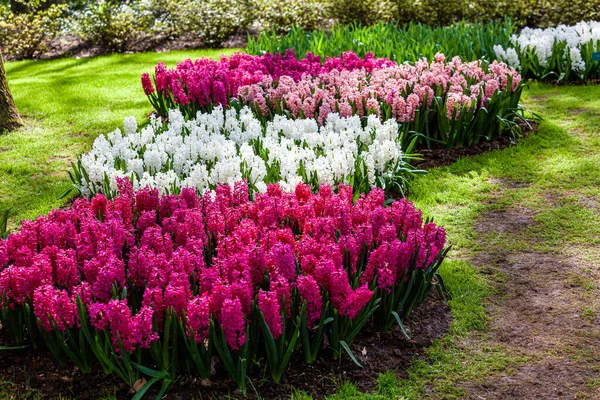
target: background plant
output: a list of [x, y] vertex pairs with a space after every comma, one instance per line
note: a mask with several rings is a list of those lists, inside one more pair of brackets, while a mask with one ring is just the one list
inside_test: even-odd
[[286, 0], [254, 0], [251, 8], [254, 22], [259, 30], [274, 30], [280, 33], [284, 33], [295, 27], [300, 27], [310, 30], [317, 29], [326, 23], [325, 18], [325, 5], [318, 1]]
[[253, 2], [249, 0], [196, 0], [192, 1], [176, 0], [153, 0], [152, 6], [154, 13], [161, 16], [170, 26], [170, 33], [175, 36], [188, 35], [195, 37], [202, 41], [205, 46], [212, 47], [218, 47], [232, 35], [249, 27], [252, 22]]
[[70, 28], [84, 39], [101, 46], [110, 51], [124, 51], [132, 49], [145, 35], [150, 33], [154, 23], [154, 16], [144, 4], [138, 1], [100, 0], [87, 3], [81, 10], [73, 12], [73, 21]]
[[331, 0], [326, 3], [334, 5], [330, 9], [330, 16], [344, 23], [352, 22], [371, 23], [379, 21], [394, 21], [402, 23], [418, 22], [430, 25], [446, 25], [463, 20], [471, 22], [487, 22], [510, 17], [517, 27], [548, 27], [563, 24], [574, 24], [580, 21], [600, 19], [600, 1], [596, 0], [587, 1], [583, 0], [566, 1], [562, 0], [518, 0], [514, 1], [506, 0], [481, 0], [477, 1], [467, 0], [386, 0], [381, 2], [346, 0]]
[[486, 24], [459, 22], [446, 27], [431, 27], [418, 23], [401, 24], [379, 22], [371, 26], [362, 26], [357, 24], [335, 25], [329, 31], [319, 30], [308, 31], [300, 27], [290, 29], [289, 33], [282, 35], [274, 31], [266, 31], [255, 37], [249, 36], [246, 51], [250, 54], [261, 55], [265, 52], [283, 54], [289, 49], [293, 49], [297, 57], [301, 58], [310, 52], [323, 58], [335, 56], [347, 51], [354, 51], [360, 58], [370, 51], [377, 57], [385, 57], [400, 63], [405, 61], [414, 62], [424, 57], [430, 60], [439, 52], [449, 57], [459, 56], [464, 60], [474, 61], [478, 59], [493, 60], [496, 56], [494, 50], [495, 45], [508, 45], [512, 34], [517, 32], [509, 18], [502, 22], [491, 22]]
[[503, 47], [499, 45], [494, 47], [498, 59], [505, 61], [521, 71], [524, 77], [543, 80], [569, 81], [595, 79], [600, 78], [600, 61], [593, 61], [593, 52], [600, 52], [600, 22], [581, 22], [572, 26], [566, 26], [562, 25], [556, 28], [538, 29], [525, 28], [518, 34], [512, 36], [510, 45]]
[[48, 49], [48, 45], [59, 32], [62, 25], [62, 17], [67, 9], [65, 5], [47, 4], [45, 0], [35, 0], [31, 1], [17, 0], [13, 2], [13, 7], [22, 11], [17, 13], [10, 6], [0, 4], [0, 51], [7, 54], [16, 59], [36, 57]]
[[342, 24], [358, 22], [365, 24], [370, 24], [378, 22], [394, 21], [397, 17], [399, 9], [397, 2], [393, 0], [327, 0], [323, 1], [327, 15], [331, 18]]

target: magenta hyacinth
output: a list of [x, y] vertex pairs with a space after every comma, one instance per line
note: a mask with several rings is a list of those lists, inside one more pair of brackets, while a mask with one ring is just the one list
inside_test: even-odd
[[238, 350], [246, 343], [246, 335], [245, 331], [246, 325], [241, 303], [237, 297], [232, 300], [227, 298], [223, 301], [221, 313], [221, 324], [223, 327], [226, 343], [233, 350]]
[[118, 337], [127, 352], [150, 346], [161, 335], [167, 314], [181, 319], [189, 337], [192, 331], [198, 344], [208, 339], [212, 320], [218, 333], [222, 328], [227, 346], [237, 351], [247, 342], [246, 326], [256, 323], [255, 306], [262, 311], [275, 339], [306, 304], [307, 328], [313, 329], [321, 319], [326, 299], [339, 315], [352, 320], [366, 308], [376, 293], [385, 293], [402, 283], [403, 272], [412, 267], [427, 269], [445, 247], [446, 231], [432, 223], [423, 224], [421, 212], [404, 199], [385, 207], [383, 190], [376, 190], [353, 201], [352, 189], [341, 185], [336, 193], [327, 185], [314, 194], [307, 185], [298, 185], [294, 193], [283, 192], [278, 185], [270, 185], [265, 194], [258, 194], [251, 202], [246, 183], [220, 186], [216, 192], [199, 196], [192, 190], [185, 189], [178, 195], [159, 196], [156, 190], [145, 188], [134, 194], [127, 182], [119, 182], [122, 193], [111, 201], [100, 194], [91, 200], [77, 199], [70, 209], [55, 211], [34, 221], [25, 221], [21, 230], [0, 241], [0, 308], [13, 310], [26, 304], [31, 307], [41, 329], [65, 331], [79, 326], [77, 299], [81, 300], [93, 329], [107, 332], [114, 347], [120, 351]]
[[266, 323], [269, 328], [274, 339], [278, 339], [281, 335], [283, 331], [283, 321], [281, 311], [281, 303], [278, 297], [278, 293], [276, 292], [259, 290], [258, 297], [258, 306], [264, 316]]

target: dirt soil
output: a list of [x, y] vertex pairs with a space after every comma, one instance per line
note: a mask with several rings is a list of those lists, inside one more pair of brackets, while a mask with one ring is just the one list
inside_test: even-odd
[[[251, 377], [256, 389], [249, 388], [248, 398], [276, 399], [289, 399], [292, 388], [312, 394], [314, 399], [322, 399], [327, 395], [335, 392], [340, 382], [348, 380], [354, 382], [358, 388], [364, 391], [373, 391], [379, 372], [397, 371], [399, 377], [405, 378], [407, 369], [413, 360], [424, 356], [424, 349], [431, 345], [432, 341], [444, 335], [450, 325], [451, 317], [448, 305], [440, 300], [437, 294], [432, 292], [428, 299], [417, 309], [405, 323], [412, 340], [408, 340], [397, 327], [390, 332], [384, 334], [367, 329], [354, 342], [352, 350], [364, 368], [357, 367], [347, 356], [340, 361], [327, 358], [319, 358], [314, 365], [308, 366], [299, 358], [293, 358], [283, 381], [277, 386], [265, 378], [264, 371], [256, 372]], [[68, 396], [83, 400], [114, 394], [119, 399], [130, 399], [132, 395], [126, 385], [115, 376], [105, 376], [100, 369], [88, 375], [83, 375], [73, 366], [59, 366], [49, 352], [40, 350], [26, 350], [0, 351], [0, 382], [9, 380], [23, 397], [33, 389], [36, 395], [46, 398], [53, 398], [59, 395]], [[207, 383], [195, 378], [187, 377], [175, 382], [168, 390], [166, 399], [179, 399], [204, 398], [243, 397], [217, 364], [217, 374]], [[0, 346], [7, 344], [5, 336], [0, 335]]]
[[[67, 57], [81, 58], [94, 57], [111, 53], [107, 49], [99, 45], [86, 41], [75, 35], [63, 35], [55, 38], [48, 45], [47, 50], [37, 56], [36, 59], [55, 59]], [[161, 53], [176, 50], [184, 50], [201, 49], [207, 47], [198, 38], [193, 35], [186, 35], [173, 39], [163, 36], [148, 35], [140, 38], [134, 43], [129, 46], [129, 51], [124, 53], [133, 53], [155, 51]], [[247, 32], [242, 32], [229, 37], [226, 41], [222, 43], [221, 48], [245, 48], [247, 43]], [[4, 54], [5, 61], [14, 61], [15, 59], [8, 53]]]
[[[499, 374], [480, 380], [463, 383], [462, 388], [471, 399], [553, 399], [600, 398], [597, 381], [600, 364], [600, 322], [594, 313], [588, 314], [584, 312], [600, 294], [593, 283], [598, 277], [587, 273], [597, 269], [578, 256], [591, 249], [556, 249], [556, 253], [538, 253], [527, 249], [526, 244], [521, 251], [509, 253], [503, 250], [501, 245], [494, 245], [494, 238], [509, 237], [529, 243], [540, 240], [527, 234], [526, 230], [534, 224], [535, 212], [526, 208], [515, 207], [486, 212], [476, 224], [476, 232], [482, 237], [490, 238], [492, 244], [474, 258], [473, 263], [489, 273], [499, 273], [504, 277], [494, 284], [498, 294], [494, 296], [488, 306], [490, 313], [490, 337], [480, 343], [481, 346], [500, 346], [508, 350], [512, 356], [525, 358], [526, 363], [516, 363]], [[522, 188], [519, 182], [498, 182], [505, 190]], [[492, 203], [502, 195], [498, 192]]]
[[[488, 152], [496, 150], [501, 150], [517, 144], [518, 138], [513, 138], [506, 136], [501, 136], [489, 141], [483, 141], [472, 145], [468, 147], [457, 147], [446, 149], [439, 149], [435, 148], [431, 149], [419, 149], [416, 151], [422, 155], [422, 159], [413, 163], [416, 168], [423, 169], [430, 169], [436, 167], [447, 166], [452, 164], [462, 158], [469, 157], [473, 157]], [[534, 120], [529, 120], [527, 124], [521, 123], [522, 137], [537, 133], [538, 125]]]
[[416, 151], [421, 154], [423, 159], [414, 163], [417, 168], [426, 170], [436, 167], [447, 166], [452, 164], [462, 158], [469, 157], [473, 157], [491, 151], [504, 149], [516, 144], [516, 140], [505, 137], [500, 137], [491, 141], [487, 141], [475, 144], [469, 147], [458, 147], [447, 149], [430, 149], [432, 150], [422, 149]]

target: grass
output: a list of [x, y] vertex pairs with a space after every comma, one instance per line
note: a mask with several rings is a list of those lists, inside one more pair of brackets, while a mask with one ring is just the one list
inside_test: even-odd
[[[488, 341], [486, 302], [494, 293], [494, 284], [506, 278], [496, 270], [485, 276], [469, 262], [475, 254], [491, 247], [513, 252], [525, 249], [541, 252], [556, 252], [568, 246], [586, 254], [600, 243], [600, 137], [600, 86], [557, 87], [533, 84], [525, 92], [525, 103], [546, 119], [540, 125], [538, 134], [524, 139], [512, 148], [458, 161], [451, 166], [432, 170], [415, 181], [410, 198], [426, 214], [448, 228], [448, 239], [455, 249], [441, 271], [453, 297], [450, 303], [454, 320], [447, 335], [434, 343], [427, 353], [427, 358], [413, 363], [408, 380], [399, 381], [393, 372], [380, 375], [376, 393], [362, 394], [349, 382], [340, 382], [339, 392], [331, 399], [425, 398], [461, 398], [464, 394], [461, 383], [496, 375], [528, 360]], [[217, 52], [193, 52], [158, 54], [118, 55], [91, 59], [9, 63], [6, 67], [10, 84], [18, 106], [28, 119], [28, 126], [21, 131], [0, 136], [0, 210], [11, 208], [11, 228], [21, 219], [34, 217], [64, 204], [56, 198], [70, 185], [65, 170], [76, 155], [88, 149], [96, 136], [121, 126], [123, 117], [133, 115], [141, 121], [151, 110], [138, 84], [140, 72], [149, 71], [159, 60], [171, 64], [186, 57], [217, 56]], [[523, 207], [532, 210], [534, 223], [520, 235], [482, 235], [473, 228], [483, 214], [491, 210]], [[9, 397], [13, 385], [0, 382], [0, 397]], [[590, 292], [598, 285], [584, 278], [582, 291]], [[591, 318], [597, 312], [594, 302], [583, 313]], [[308, 399], [307, 394], [294, 392], [294, 399]], [[582, 277], [572, 277], [575, 283]]]
[[214, 51], [182, 51], [166, 53], [149, 53], [129, 55], [116, 55], [87, 59], [64, 59], [52, 61], [27, 61], [6, 63], [6, 68], [10, 87], [19, 110], [27, 118], [27, 127], [19, 132], [0, 135], [0, 210], [11, 208], [11, 227], [15, 227], [17, 221], [33, 218], [65, 203], [56, 199], [69, 187], [66, 171], [76, 155], [88, 150], [96, 137], [122, 126], [124, 117], [133, 115], [141, 122], [152, 110], [141, 88], [140, 79], [141, 72], [151, 72], [158, 62], [163, 61], [172, 66], [185, 58], [212, 57], [217, 58], [223, 52], [230, 54], [236, 50], [218, 50]]
[[[409, 379], [391, 387], [394, 395], [409, 398], [461, 398], [464, 394], [459, 387], [462, 382], [480, 379], [488, 375], [496, 375], [506, 367], [527, 361], [502, 348], [470, 346], [469, 341], [476, 336], [478, 345], [485, 342], [487, 316], [482, 301], [489, 295], [494, 279], [503, 279], [500, 275], [485, 279], [470, 264], [455, 260], [468, 260], [480, 251], [496, 247], [510, 253], [524, 250], [556, 253], [566, 246], [578, 246], [582, 253], [591, 252], [600, 242], [600, 136], [600, 86], [553, 87], [534, 83], [526, 92], [524, 100], [532, 110], [544, 116], [538, 134], [524, 139], [515, 147], [460, 161], [451, 166], [433, 170], [415, 182], [411, 199], [429, 215], [448, 228], [450, 241], [455, 247], [453, 260], [443, 266], [442, 272], [454, 296], [451, 307], [454, 318], [449, 334], [429, 349], [428, 360], [416, 362], [411, 369]], [[482, 214], [494, 208], [526, 207], [535, 215], [532, 225], [521, 234], [497, 235], [482, 238], [473, 228]], [[595, 286], [587, 279], [582, 285], [582, 297]], [[591, 318], [595, 311], [595, 302], [581, 311]], [[491, 194], [500, 197], [491, 205]]]

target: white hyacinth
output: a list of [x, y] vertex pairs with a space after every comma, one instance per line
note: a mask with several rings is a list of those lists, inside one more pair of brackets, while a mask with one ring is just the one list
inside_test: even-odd
[[104, 191], [105, 176], [110, 180], [110, 190], [116, 190], [115, 177], [131, 177], [135, 190], [146, 186], [155, 187], [162, 193], [168, 193], [183, 187], [193, 187], [203, 193], [221, 183], [232, 183], [246, 179], [254, 190], [265, 192], [267, 184], [278, 182], [285, 190], [292, 190], [301, 182], [317, 185], [323, 184], [352, 183], [358, 165], [368, 177], [369, 185], [374, 186], [376, 176], [393, 173], [402, 160], [398, 123], [392, 119], [382, 122], [374, 115], [369, 116], [365, 128], [359, 116], [342, 118], [337, 114], [330, 114], [323, 125], [319, 126], [314, 119], [292, 119], [278, 115], [264, 127], [247, 106], [238, 112], [233, 109], [225, 110], [220, 106], [210, 113], [198, 113], [195, 119], [186, 122], [178, 110], [170, 110], [168, 124], [163, 124], [154, 117], [146, 127], [139, 130], [134, 118], [126, 118], [123, 134], [119, 129], [97, 138], [91, 151], [81, 156], [81, 164], [89, 179], [82, 177], [83, 194], [88, 195]]
[[569, 59], [572, 70], [583, 78], [583, 74], [586, 69], [586, 61], [582, 56], [582, 48], [591, 44], [594, 49], [600, 47], [600, 22], [593, 21], [589, 22], [582, 21], [572, 26], [561, 25], [557, 27], [542, 29], [525, 28], [517, 35], [513, 35], [511, 39], [513, 46], [505, 49], [500, 44], [493, 47], [497, 59], [506, 62], [513, 67], [520, 69], [520, 59], [527, 57], [529, 53], [533, 51], [541, 68], [546, 68], [555, 51], [560, 53], [555, 54], [564, 66]]

